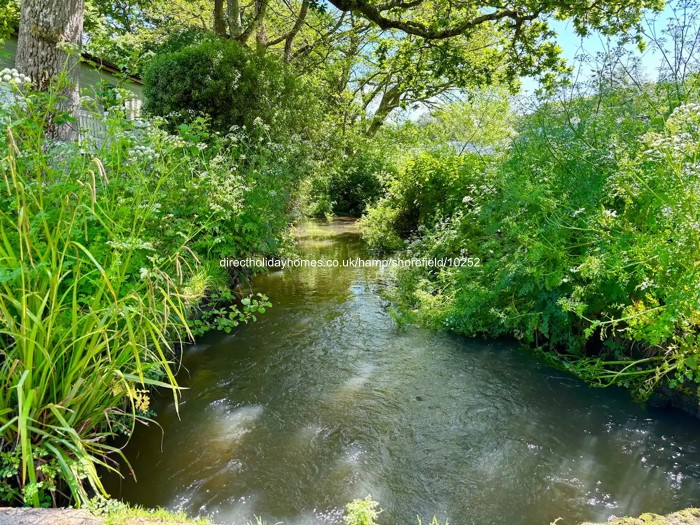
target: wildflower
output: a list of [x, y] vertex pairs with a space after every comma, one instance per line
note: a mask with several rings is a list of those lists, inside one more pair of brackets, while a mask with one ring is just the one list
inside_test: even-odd
[[150, 404], [150, 398], [148, 394], [148, 390], [135, 390], [129, 394], [137, 411], [144, 413], [148, 411]]
[[31, 78], [28, 76], [18, 72], [16, 69], [5, 68], [5, 69], [0, 70], [0, 80], [6, 83], [9, 83], [21, 86], [22, 85], [27, 85], [31, 84]]

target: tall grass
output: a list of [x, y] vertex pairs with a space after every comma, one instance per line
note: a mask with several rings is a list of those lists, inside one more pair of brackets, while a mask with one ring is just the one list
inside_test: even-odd
[[128, 240], [139, 238], [150, 196], [144, 191], [131, 198], [130, 212], [117, 220], [103, 211], [98, 196], [110, 183], [99, 159], [73, 159], [83, 170], [78, 174], [55, 169], [56, 158], [42, 142], [29, 137], [18, 146], [9, 127], [2, 166], [0, 196], [0, 498], [36, 506], [69, 500], [80, 505], [91, 493], [105, 493], [98, 474], [98, 468], [116, 469], [109, 456], [122, 454], [109, 438], [131, 427], [148, 412], [148, 385], [169, 388], [177, 400], [178, 388], [173, 371], [171, 342], [188, 335], [184, 300], [167, 269], [181, 266], [187, 253], [184, 243], [150, 260], [151, 266], [134, 279], [132, 259], [144, 246]]

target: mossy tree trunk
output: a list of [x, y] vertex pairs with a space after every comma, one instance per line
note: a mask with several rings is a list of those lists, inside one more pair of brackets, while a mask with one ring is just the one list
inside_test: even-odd
[[[78, 86], [80, 51], [83, 27], [84, 7], [84, 0], [22, 0], [21, 7], [16, 66], [19, 71], [31, 77], [36, 88], [45, 91], [65, 72], [65, 85], [62, 90], [64, 99], [60, 108], [76, 117], [79, 107], [79, 95]], [[76, 123], [50, 123], [47, 132], [51, 138], [68, 141], [77, 139], [77, 127]]]

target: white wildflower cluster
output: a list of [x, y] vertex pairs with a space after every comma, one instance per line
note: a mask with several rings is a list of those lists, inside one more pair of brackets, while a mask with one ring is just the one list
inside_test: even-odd
[[5, 83], [14, 84], [18, 86], [27, 86], [31, 84], [31, 78], [28, 76], [18, 72], [18, 70], [13, 68], [6, 68], [1, 70], [0, 71], [0, 80]]
[[240, 176], [233, 176], [229, 173], [223, 170], [218, 170], [213, 172], [208, 181], [210, 188], [208, 203], [211, 210], [216, 213], [225, 218], [229, 218], [241, 211], [245, 200], [245, 194], [249, 189]]
[[164, 144], [170, 146], [174, 148], [184, 148], [188, 146], [187, 141], [178, 135], [166, 134], [163, 139]]
[[485, 196], [495, 195], [496, 191], [496, 187], [489, 184], [470, 184], [466, 186], [467, 194], [462, 200], [462, 202], [467, 210], [466, 213], [473, 215], [478, 215], [481, 211], [481, 205], [478, 203], [483, 200]]
[[697, 140], [693, 140], [693, 136], [689, 133], [685, 132], [669, 135], [665, 135], [652, 132], [646, 134], [644, 138], [647, 143], [648, 149], [644, 152], [646, 156], [652, 159], [662, 160], [670, 156], [673, 160], [680, 160], [692, 154], [697, 148]]
[[143, 267], [139, 269], [139, 275], [141, 280], [148, 280], [156, 276], [155, 272], [147, 268]]
[[681, 169], [681, 175], [682, 177], [696, 181], [700, 180], [700, 160], [696, 160], [698, 161], [684, 163]]
[[697, 152], [700, 139], [700, 104], [688, 104], [677, 107], [666, 121], [664, 134], [652, 132], [646, 134], [643, 139], [647, 146], [645, 154], [648, 158], [660, 160], [670, 157], [675, 160], [681, 160], [688, 157], [693, 157]]
[[130, 155], [132, 159], [141, 160], [156, 158], [160, 156], [151, 146], [136, 145], [130, 149]]
[[13, 108], [21, 110], [25, 105], [24, 97], [18, 88], [27, 87], [31, 86], [31, 79], [27, 76], [20, 73], [15, 69], [4, 68], [0, 72], [0, 111], [0, 127], [5, 127], [8, 123], [10, 118], [9, 111]]
[[643, 291], [653, 287], [655, 287], [655, 283], [651, 280], [647, 278], [645, 278], [636, 288], [637, 290], [641, 290]]
[[140, 249], [150, 250], [154, 250], [152, 243], [148, 241], [144, 241], [140, 239], [132, 238], [128, 238], [120, 241], [108, 241], [107, 244], [111, 247], [117, 250], [123, 250], [130, 251]]
[[253, 126], [265, 132], [270, 130], [270, 126], [263, 121], [261, 117], [260, 118], [259, 116], [255, 118], [253, 122]]
[[672, 133], [685, 132], [689, 133], [697, 138], [700, 134], [700, 103], [693, 103], [678, 106], [669, 117], [666, 122], [665, 128]]

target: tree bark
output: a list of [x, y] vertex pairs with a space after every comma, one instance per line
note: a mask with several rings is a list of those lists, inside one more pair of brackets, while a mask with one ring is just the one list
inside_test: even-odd
[[401, 101], [401, 92], [398, 85], [389, 88], [383, 95], [377, 110], [373, 116], [369, 125], [366, 131], [366, 136], [370, 137], [374, 136], [384, 123], [391, 112], [398, 107]]
[[302, 27], [308, 11], [309, 4], [309, 0], [302, 0], [302, 3], [299, 14], [294, 25], [286, 37], [284, 51], [284, 59], [285, 63], [290, 63], [293, 57], [292, 52], [292, 45], [295, 37]]
[[217, 36], [222, 37], [226, 37], [226, 24], [224, 18], [224, 0], [214, 0], [214, 8], [213, 12], [214, 24], [214, 31]]
[[243, 32], [242, 26], [240, 5], [238, 0], [227, 0], [227, 15], [230, 34], [231, 38], [237, 39]]
[[249, 38], [253, 34], [257, 35], [259, 42], [261, 38], [259, 30], [265, 16], [269, 0], [255, 0], [255, 10], [253, 18], [248, 26], [237, 39], [242, 44], [246, 45]]
[[[22, 0], [21, 6], [16, 67], [22, 73], [29, 76], [38, 90], [46, 91], [65, 71], [65, 85], [61, 85], [64, 100], [59, 104], [59, 109], [68, 112], [77, 118], [80, 105], [79, 88], [79, 67], [82, 38], [84, 10], [84, 0]], [[78, 129], [77, 124], [69, 122], [62, 124], [50, 123], [46, 135], [57, 140], [71, 141], [77, 139]]]

